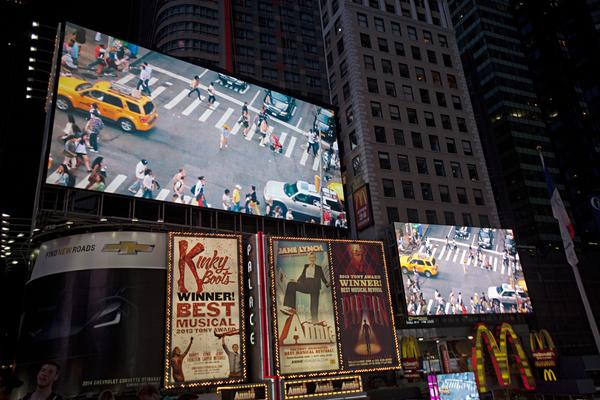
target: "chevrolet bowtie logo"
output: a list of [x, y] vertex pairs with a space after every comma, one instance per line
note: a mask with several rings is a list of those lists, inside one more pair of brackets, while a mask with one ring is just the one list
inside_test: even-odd
[[144, 244], [139, 244], [138, 242], [128, 241], [122, 241], [117, 244], [107, 244], [103, 247], [102, 252], [117, 252], [121, 255], [134, 255], [140, 252], [152, 252], [155, 246], [156, 245]]

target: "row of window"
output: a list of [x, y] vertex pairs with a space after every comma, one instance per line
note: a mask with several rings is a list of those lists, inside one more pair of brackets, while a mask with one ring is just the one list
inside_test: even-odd
[[[396, 84], [392, 81], [384, 81], [385, 95], [392, 97], [397, 97]], [[380, 92], [378, 82], [376, 78], [366, 78], [367, 82], [367, 88], [370, 93], [379, 94]], [[414, 102], [415, 98], [412, 86], [408, 85], [402, 85], [402, 93], [405, 100]], [[432, 104], [429, 89], [419, 88], [420, 102], [427, 104]], [[446, 96], [446, 94], [442, 92], [435, 92], [436, 101], [438, 106], [446, 108], [448, 106]], [[462, 110], [462, 103], [460, 97], [452, 94], [451, 97], [454, 109], [458, 110]], [[342, 87], [344, 100], [348, 98], [345, 88], [349, 85], [347, 83]], [[417, 66], [417, 74], [423, 72]]]
[[[394, 128], [392, 129], [393, 137], [393, 144], [400, 146], [406, 146], [406, 141], [403, 129]], [[376, 142], [385, 144], [388, 143], [387, 134], [385, 127], [379, 126], [374, 126], [374, 134]], [[438, 136], [433, 134], [428, 134], [429, 149], [434, 152], [441, 152], [441, 144]], [[424, 144], [422, 134], [418, 132], [412, 131], [410, 134], [413, 148], [424, 148]], [[445, 137], [446, 152], [453, 154], [457, 154], [457, 146], [455, 138]], [[467, 156], [473, 155], [472, 145], [469, 140], [462, 140], [462, 153]], [[354, 131], [349, 134], [350, 142], [350, 147], [353, 151], [357, 146], [356, 133]]]
[[[398, 167], [400, 171], [410, 173], [411, 169], [408, 155], [402, 154], [397, 154]], [[392, 165], [389, 153], [385, 152], [378, 152], [379, 165], [381, 169], [385, 169], [392, 170]], [[429, 169], [427, 159], [423, 157], [415, 157], [418, 174], [425, 175], [429, 175]], [[450, 170], [452, 177], [459, 179], [463, 179], [463, 174], [461, 164], [455, 161], [450, 161]], [[446, 177], [446, 172], [444, 160], [435, 159], [433, 161], [436, 176]], [[478, 181], [479, 179], [476, 164], [467, 164], [467, 168], [469, 179], [472, 181]]]
[[219, 54], [219, 46], [218, 44], [196, 39], [181, 39], [169, 41], [160, 47], [160, 51], [166, 52], [180, 50], [189, 51], [187, 50], [199, 51], [212, 54]]
[[[398, 211], [398, 208], [394, 207], [386, 207], [388, 222], [390, 224], [401, 221]], [[414, 223], [424, 222], [419, 216], [419, 212], [418, 209], [408, 208], [406, 209], [407, 217], [407, 222]], [[425, 210], [425, 222], [429, 224], [439, 224], [436, 210]], [[453, 226], [458, 224], [453, 211], [444, 211], [444, 224]], [[474, 226], [472, 217], [470, 213], [461, 213], [462, 221], [459, 225], [466, 226]], [[479, 222], [478, 226], [489, 227], [490, 225], [489, 216], [480, 213], [479, 218]]]
[[[430, 9], [431, 21], [434, 25], [441, 26], [441, 21], [439, 17], [439, 9], [437, 1], [421, 0], [414, 0], [416, 10], [416, 16], [419, 21], [425, 22], [427, 21], [426, 10], [424, 1], [428, 1], [429, 9]], [[380, 0], [369, 0], [368, 3], [369, 7], [379, 10], [384, 10], [392, 14], [397, 14], [395, 0], [385, 0], [383, 9], [379, 1]], [[400, 11], [403, 16], [411, 16], [411, 3], [407, 0], [400, 0]], [[363, 0], [353, 0], [354, 3], [363, 4]]]
[[178, 22], [176, 23], [172, 23], [160, 29], [157, 34], [156, 39], [158, 41], [162, 40], [166, 36], [170, 34], [183, 31], [186, 32], [195, 32], [208, 35], [215, 36], [219, 36], [219, 28], [220, 27], [202, 23], [188, 22]]
[[193, 5], [179, 5], [170, 7], [169, 7], [159, 14], [157, 21], [158, 25], [167, 19], [179, 15], [183, 15], [190, 16], [192, 15], [214, 20], [218, 19], [218, 10], [201, 6]]
[[[383, 193], [384, 197], [393, 198], [397, 198], [394, 180], [392, 179], [383, 178], [382, 183]], [[406, 199], [416, 200], [415, 189], [412, 181], [402, 180], [401, 183], [403, 198]], [[421, 198], [425, 201], [434, 201], [432, 186], [430, 183], [419, 182], [419, 184], [421, 191]], [[452, 203], [452, 198], [449, 185], [438, 185], [439, 201], [447, 203]], [[459, 204], [469, 204], [469, 201], [466, 187], [456, 187], [456, 198]], [[474, 203], [477, 205], [485, 205], [482, 189], [472, 189]]]

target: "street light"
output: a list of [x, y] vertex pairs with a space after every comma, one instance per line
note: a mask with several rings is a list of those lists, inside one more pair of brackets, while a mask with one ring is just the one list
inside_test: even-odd
[[31, 37], [32, 40], [37, 40], [39, 38], [37, 34], [33, 33], [32, 33], [30, 37]]
[[3, 213], [0, 215], [4, 218], [8, 218], [11, 216], [9, 214]]
[[32, 27], [39, 27], [39, 23], [36, 21], [32, 21]]
[[38, 50], [37, 49], [35, 46], [31, 46], [30, 49], [30, 51], [34, 52]]

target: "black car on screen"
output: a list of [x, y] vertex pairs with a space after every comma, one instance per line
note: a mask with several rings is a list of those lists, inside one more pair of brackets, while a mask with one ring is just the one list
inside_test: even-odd
[[336, 140], [335, 125], [335, 117], [332, 111], [322, 108], [318, 108], [314, 118], [313, 124], [313, 128], [321, 134], [322, 139], [331, 144]]
[[461, 239], [465, 240], [470, 238], [471, 234], [471, 227], [465, 226], [455, 226], [455, 231], [454, 238], [457, 239]]
[[494, 232], [492, 229], [488, 228], [481, 228], [479, 231], [478, 238], [478, 242], [479, 246], [485, 249], [490, 249], [493, 247], [494, 241]]
[[229, 88], [237, 92], [244, 92], [248, 89], [249, 85], [247, 82], [241, 80], [231, 76], [222, 73], [218, 73], [218, 83], [222, 86]]
[[269, 90], [265, 90], [265, 96], [263, 102], [267, 112], [268, 113], [273, 116], [284, 121], [289, 121], [292, 117], [296, 106], [294, 98], [274, 91]]

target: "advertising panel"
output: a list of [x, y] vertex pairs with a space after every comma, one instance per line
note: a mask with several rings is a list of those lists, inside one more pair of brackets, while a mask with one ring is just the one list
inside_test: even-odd
[[460, 315], [490, 313], [529, 313], [533, 311], [527, 289], [513, 232], [509, 229], [499, 229], [423, 224], [395, 223], [395, 229], [408, 315], [414, 316]]
[[340, 369], [338, 353], [338, 339], [336, 333], [333, 292], [331, 286], [331, 273], [327, 242], [311, 241], [290, 241], [278, 240], [273, 242], [272, 256], [274, 260], [272, 277], [275, 290], [275, 318], [277, 322], [276, 353], [281, 374], [301, 374], [336, 370]]
[[437, 374], [437, 382], [439, 397], [440, 400], [478, 400], [479, 398], [474, 372], [463, 372], [465, 373]]
[[[211, 69], [193, 65], [99, 32], [67, 23], [61, 58], [60, 74], [50, 135], [45, 183], [203, 207], [345, 227], [346, 216], [334, 111]], [[182, 40], [179, 45], [186, 46], [188, 41]]]
[[159, 352], [146, 350], [161, 348], [164, 342], [164, 299], [166, 259], [166, 234], [135, 232], [103, 232], [70, 236], [43, 243], [30, 278], [25, 287], [24, 311], [18, 347], [17, 375], [25, 384], [19, 389], [18, 398], [36, 389], [36, 378], [44, 363], [50, 360], [60, 365], [59, 377], [53, 387], [54, 391], [66, 397], [109, 389], [115, 392], [135, 390], [141, 385], [150, 384], [158, 385], [160, 381], [162, 356]]
[[174, 388], [184, 386], [198, 386], [242, 382], [246, 377], [246, 362], [244, 334], [244, 290], [241, 257], [241, 235], [203, 235], [180, 233], [170, 233], [169, 238], [169, 259], [167, 281], [167, 326], [164, 379], [166, 388]]
[[372, 213], [369, 188], [368, 184], [365, 184], [358, 189], [352, 194], [354, 214], [354, 218], [356, 219], [356, 230], [361, 231], [372, 225], [374, 223]]
[[397, 344], [392, 322], [391, 304], [382, 242], [332, 242], [331, 247], [341, 338], [342, 355], [346, 369], [358, 369], [378, 367], [388, 367], [398, 365]]

